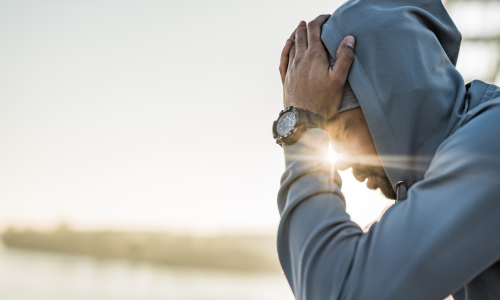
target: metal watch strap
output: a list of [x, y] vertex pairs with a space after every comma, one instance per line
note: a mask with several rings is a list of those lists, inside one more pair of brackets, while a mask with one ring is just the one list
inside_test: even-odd
[[306, 125], [307, 129], [314, 128], [318, 128], [325, 129], [325, 122], [326, 124], [324, 117], [322, 116], [306, 110], [301, 110], [307, 113], [309, 118], [309, 123]]
[[[276, 143], [280, 145], [284, 144], [289, 145], [293, 144], [298, 141], [304, 132], [308, 129], [317, 128], [326, 129], [326, 121], [324, 117], [318, 114], [316, 114], [307, 110], [296, 108], [291, 106], [282, 111], [281, 111], [277, 121], [274, 122], [273, 127], [273, 136], [276, 140]], [[276, 125], [282, 115], [288, 112], [294, 112], [297, 118], [297, 121], [294, 129], [284, 137], [279, 135], [275, 130]]]

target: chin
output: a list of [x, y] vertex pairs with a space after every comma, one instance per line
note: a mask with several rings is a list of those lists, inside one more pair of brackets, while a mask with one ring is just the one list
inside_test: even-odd
[[392, 200], [396, 200], [397, 196], [395, 192], [392, 187], [391, 183], [387, 176], [373, 175], [372, 175], [367, 183], [367, 187], [370, 189], [374, 190], [379, 189], [382, 195], [386, 198]]
[[394, 190], [388, 178], [384, 178], [384, 182], [380, 187], [381, 194], [388, 199], [392, 200], [396, 200], [397, 198], [396, 192]]

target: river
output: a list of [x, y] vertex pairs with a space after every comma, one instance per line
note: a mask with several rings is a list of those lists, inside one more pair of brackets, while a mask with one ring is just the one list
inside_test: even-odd
[[5, 300], [137, 300], [155, 300], [159, 299], [178, 300], [282, 300], [293, 300], [294, 298], [283, 275], [279, 274], [246, 273], [188, 268], [175, 268], [143, 262], [134, 262], [123, 260], [103, 259], [81, 256], [7, 248], [0, 244], [0, 299]]

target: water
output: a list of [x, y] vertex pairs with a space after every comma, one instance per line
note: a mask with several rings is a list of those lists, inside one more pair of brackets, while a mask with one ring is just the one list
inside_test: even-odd
[[133, 300], [155, 300], [159, 299], [180, 300], [257, 300], [293, 300], [294, 298], [283, 274], [244, 273], [169, 267], [147, 263], [130, 262], [123, 260], [104, 259], [7, 248], [0, 246], [0, 299], [5, 300]]

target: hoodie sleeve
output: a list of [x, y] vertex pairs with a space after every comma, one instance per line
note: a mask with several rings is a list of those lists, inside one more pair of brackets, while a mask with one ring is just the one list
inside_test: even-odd
[[500, 224], [500, 202], [497, 188], [500, 176], [500, 139], [500, 104], [471, 119], [446, 140], [440, 146], [424, 179], [409, 189], [408, 199], [389, 208], [379, 222], [374, 224], [366, 234], [351, 220], [345, 210], [340, 177], [328, 161], [328, 132], [318, 129], [308, 130], [297, 144], [284, 147], [286, 167], [278, 197], [278, 206], [282, 217], [278, 232], [278, 251], [282, 267], [297, 300], [352, 299], [443, 299], [469, 282], [479, 274], [500, 259], [500, 240], [497, 235]]

